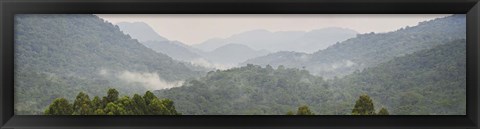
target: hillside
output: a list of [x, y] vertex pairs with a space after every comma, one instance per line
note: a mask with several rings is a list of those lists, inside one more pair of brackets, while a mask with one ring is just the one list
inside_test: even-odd
[[285, 56], [292, 55], [284, 52], [274, 53], [267, 56], [248, 60], [241, 64], [255, 64], [263, 66], [268, 64], [275, 67], [281, 65], [291, 68], [305, 68], [313, 74], [327, 78], [332, 78], [336, 76], [341, 77], [352, 73], [357, 70], [361, 70], [365, 68], [372, 67], [395, 58], [421, 50], [428, 49], [447, 42], [459, 39], [465, 39], [466, 35], [466, 28], [465, 15], [459, 14], [455, 15], [422, 22], [416, 26], [403, 28], [391, 32], [375, 34], [376, 33], [361, 34], [354, 38], [349, 39], [331, 46], [323, 50], [318, 51], [312, 54], [302, 53], [294, 54], [298, 56], [286, 58]]
[[204, 51], [211, 51], [225, 45], [230, 44], [241, 44], [255, 49], [256, 50], [265, 50], [273, 52], [280, 51], [292, 51], [312, 53], [319, 50], [323, 49], [338, 42], [346, 40], [354, 37], [358, 33], [353, 30], [342, 28], [330, 27], [332, 28], [325, 28], [317, 29], [309, 31], [284, 31], [272, 32], [265, 30], [261, 29], [248, 31], [241, 33], [233, 35], [227, 38], [216, 38], [208, 40], [199, 44], [193, 46]]
[[16, 114], [35, 114], [39, 111], [44, 111], [45, 107], [55, 98], [64, 97], [68, 99], [73, 99], [71, 93], [83, 91], [92, 96], [98, 96], [103, 94], [99, 91], [104, 91], [109, 88], [115, 88], [126, 94], [141, 93], [148, 89], [155, 90], [177, 86], [183, 80], [200, 76], [203, 72], [191, 70], [192, 66], [176, 61], [166, 55], [157, 53], [145, 47], [129, 36], [122, 33], [119, 28], [93, 15], [59, 15], [55, 14], [35, 15], [28, 15], [15, 15], [15, 71], [16, 77], [15, 96], [15, 104]]
[[229, 115], [259, 114], [264, 115], [281, 115], [301, 105], [308, 105], [317, 115], [350, 115], [356, 99], [363, 94], [369, 94], [379, 109], [383, 107], [389, 109], [390, 114], [399, 115], [423, 115], [427, 114], [436, 115], [465, 114], [465, 79], [466, 69], [465, 40], [456, 40], [456, 41], [440, 45], [435, 47], [392, 59], [375, 67], [365, 69], [344, 77], [326, 81], [319, 77], [314, 76], [305, 70], [280, 67], [274, 69], [270, 66], [263, 67], [252, 65], [221, 71], [209, 72], [206, 77], [189, 81], [180, 87], [156, 91], [156, 95], [175, 100], [177, 109], [184, 114], [216, 115], [220, 114]]
[[312, 104], [317, 109], [330, 105], [316, 105], [323, 103], [328, 103], [325, 98], [332, 95], [322, 78], [316, 77], [311, 75], [306, 71], [295, 69], [286, 69], [281, 67], [277, 69], [268, 66], [263, 68], [258, 66], [248, 65], [248, 66], [221, 71], [210, 71], [207, 76], [196, 80], [192, 80], [180, 87], [157, 91], [155, 92], [157, 96], [171, 99], [175, 101], [177, 110], [185, 114], [195, 114], [226, 115], [233, 114], [237, 115], [244, 114], [283, 114], [303, 104]]
[[374, 100], [383, 104], [391, 113], [399, 115], [407, 115], [422, 114], [439, 115], [462, 114], [466, 114], [466, 99], [465, 95], [466, 91], [466, 40], [457, 40], [446, 44], [437, 46], [428, 50], [424, 50], [402, 57], [398, 57], [390, 61], [381, 64], [373, 68], [368, 68], [361, 72], [356, 72], [351, 75], [345, 76], [343, 79], [333, 80], [333, 86], [338, 88], [337, 92], [351, 93], [347, 98], [352, 100], [361, 93], [368, 93]]

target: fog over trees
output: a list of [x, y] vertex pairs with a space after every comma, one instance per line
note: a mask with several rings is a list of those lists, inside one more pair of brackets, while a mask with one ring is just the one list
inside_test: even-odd
[[15, 16], [15, 114], [20, 115], [466, 115], [466, 28], [465, 15], [454, 15], [421, 22], [417, 26], [404, 27], [390, 32], [360, 34], [354, 30], [340, 27], [314, 28], [310, 31], [280, 31], [274, 32], [261, 29], [241, 32], [226, 38], [213, 38], [200, 44], [192, 45], [173, 40], [156, 33], [151, 26], [143, 22], [124, 22], [113, 24], [95, 15], [89, 14], [20, 14]]

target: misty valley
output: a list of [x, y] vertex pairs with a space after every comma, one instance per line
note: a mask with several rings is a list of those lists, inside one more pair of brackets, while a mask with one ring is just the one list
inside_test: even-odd
[[466, 115], [466, 17], [461, 13], [419, 22], [414, 26], [404, 26], [391, 31], [379, 33], [363, 33], [344, 27], [312, 28], [308, 31], [272, 31], [264, 29], [256, 29], [240, 32], [224, 38], [213, 38], [194, 44], [170, 39], [157, 32], [154, 27], [146, 22], [119, 22], [114, 24], [101, 15], [87, 14], [15, 14], [14, 110], [16, 115]]

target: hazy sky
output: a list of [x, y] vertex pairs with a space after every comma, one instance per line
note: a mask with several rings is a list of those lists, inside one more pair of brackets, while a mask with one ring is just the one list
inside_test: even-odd
[[328, 27], [339, 27], [352, 29], [362, 33], [376, 32], [374, 33], [393, 31], [406, 26], [412, 26], [416, 25], [420, 22], [450, 15], [450, 14], [364, 14], [360, 15], [356, 14], [96, 14], [100, 17], [115, 24], [119, 22], [144, 22], [150, 25], [160, 35], [170, 40], [177, 40], [187, 44], [196, 44], [212, 38], [226, 38], [234, 34], [256, 29], [265, 29], [271, 31], [308, 31]]

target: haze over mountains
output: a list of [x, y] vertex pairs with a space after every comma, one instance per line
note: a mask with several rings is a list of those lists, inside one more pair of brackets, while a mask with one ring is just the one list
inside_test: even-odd
[[291, 51], [311, 53], [325, 48], [337, 42], [343, 41], [356, 36], [357, 32], [353, 30], [349, 29], [334, 27], [326, 28], [318, 29], [306, 32], [304, 31], [284, 31], [272, 32], [265, 30], [259, 29], [236, 34], [224, 39], [218, 38], [211, 39], [199, 44], [193, 45], [195, 47], [205, 51], [211, 51], [224, 45], [229, 44], [242, 44], [248, 46], [257, 50], [265, 50], [273, 52], [282, 51]]
[[[212, 51], [203, 51], [199, 49], [192, 47], [180, 42], [176, 41], [171, 41], [165, 38], [154, 38], [157, 37], [163, 37], [154, 32], [153, 30], [148, 24], [137, 22], [134, 23], [123, 22], [117, 24], [123, 32], [132, 36], [132, 38], [137, 39], [145, 46], [154, 50], [159, 53], [163, 53], [177, 60], [188, 62], [192, 64], [208, 68], [225, 69], [237, 66], [237, 64], [252, 58], [268, 54], [268, 52], [263, 50], [258, 51], [251, 48], [247, 46], [238, 44], [226, 44]], [[142, 31], [143, 28], [146, 31]]]
[[332, 78], [336, 76], [340, 77], [351, 73], [357, 70], [362, 70], [363, 68], [372, 67], [378, 64], [406, 54], [412, 53], [419, 50], [426, 49], [457, 39], [464, 39], [466, 36], [465, 16], [460, 14], [443, 18], [439, 18], [429, 21], [425, 21], [416, 26], [403, 28], [391, 32], [375, 34], [374, 33], [364, 34], [360, 34], [355, 37], [331, 46], [323, 50], [317, 51], [314, 53], [282, 52], [273, 53], [266, 56], [250, 59], [242, 64], [255, 64], [263, 66], [267, 65], [271, 65], [275, 67], [281, 65], [291, 68], [303, 68], [316, 75], [328, 78]]
[[[464, 115], [466, 111], [466, 66], [466, 28], [465, 15], [455, 15], [422, 22], [417, 26], [401, 28], [393, 32], [358, 34], [354, 31], [342, 28], [327, 28], [306, 32], [297, 31], [273, 32], [262, 30], [255, 30], [237, 34], [225, 39], [212, 39], [200, 45], [190, 46], [177, 41], [172, 41], [158, 34], [147, 24], [139, 22], [114, 25], [94, 15], [86, 14], [30, 14], [15, 16], [15, 115], [42, 114], [46, 106], [56, 98], [63, 97], [71, 101], [75, 99], [73, 94], [81, 91], [91, 96], [100, 96], [109, 88], [114, 88], [127, 95], [144, 93], [148, 89], [153, 90], [157, 97], [172, 99], [179, 113], [197, 115], [282, 115], [302, 105], [307, 105], [318, 115], [350, 115], [358, 95], [367, 94], [373, 99], [376, 107], [385, 107], [393, 115]], [[201, 46], [206, 48], [195, 48]]]
[[158, 52], [166, 54], [175, 59], [206, 67], [212, 68], [223, 69], [238, 66], [238, 64], [253, 58], [263, 56], [275, 51], [290, 51], [313, 52], [327, 47], [337, 42], [342, 41], [355, 36], [358, 33], [353, 30], [333, 27], [313, 30], [308, 32], [300, 31], [289, 31], [271, 32], [264, 30], [254, 30], [234, 35], [226, 39], [212, 39], [200, 44], [191, 46], [185, 44], [177, 41], [170, 41], [156, 33], [148, 24], [140, 22], [122, 22], [117, 24], [124, 33], [129, 34], [132, 38], [137, 39], [146, 46]]
[[[239, 44], [226, 44], [212, 51], [203, 51], [199, 49], [192, 47], [180, 42], [176, 41], [171, 41], [165, 38], [157, 38], [157, 40], [150, 40], [156, 37], [163, 37], [154, 32], [150, 26], [144, 23], [136, 22], [134, 23], [123, 22], [117, 24], [123, 32], [132, 36], [132, 38], [137, 39], [145, 46], [154, 50], [159, 53], [163, 53], [177, 60], [188, 62], [192, 64], [208, 68], [225, 69], [237, 66], [240, 63], [249, 59], [268, 54], [270, 52], [263, 50], [255, 50], [247, 46]], [[137, 34], [148, 33], [149, 36], [141, 35]], [[145, 31], [141, 31], [141, 29], [145, 29]]]
[[326, 81], [321, 77], [310, 75], [309, 71], [283, 67], [273, 68], [269, 65], [265, 67], [254, 65], [249, 65], [222, 71], [209, 72], [206, 76], [183, 84], [183, 86], [157, 91], [158, 96], [169, 98], [176, 102], [177, 110], [186, 114], [197, 115], [207, 114], [214, 115], [230, 115], [251, 114], [262, 115], [275, 114], [280, 115], [295, 109], [298, 105], [309, 105], [312, 111], [320, 115], [349, 115], [359, 95], [366, 94], [370, 95], [378, 108], [383, 107], [387, 108], [391, 114], [400, 115], [450, 115], [466, 113], [465, 81], [466, 77], [465, 70], [466, 57], [465, 48], [465, 40], [455, 40], [432, 48], [415, 52], [404, 56], [398, 57], [374, 67], [349, 75], [344, 78]]
[[[250, 65], [239, 68], [223, 71], [211, 72], [205, 77], [184, 84], [184, 86], [171, 89], [158, 91], [158, 95], [172, 99], [178, 103], [178, 110], [190, 114], [280, 114], [306, 103], [312, 107], [314, 112], [327, 115], [349, 114], [357, 96], [364, 94], [370, 94], [378, 107], [386, 107], [392, 114], [403, 115], [428, 114], [434, 115], [465, 114], [465, 71], [466, 56], [465, 49], [466, 28], [465, 15], [454, 15], [448, 17], [422, 22], [418, 26], [403, 28], [392, 32], [377, 34], [363, 34], [343, 42], [338, 43], [326, 49], [310, 54], [298, 52], [278, 52], [246, 62], [260, 65], [261, 66]], [[315, 79], [304, 73], [312, 66], [325, 67], [325, 71], [320, 71], [320, 78]], [[322, 78], [330, 78], [335, 76], [339, 77], [325, 82]], [[294, 69], [306, 69], [302, 71], [295, 71]], [[186, 95], [192, 93], [196, 95]], [[224, 86], [229, 88], [220, 88]]]

